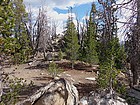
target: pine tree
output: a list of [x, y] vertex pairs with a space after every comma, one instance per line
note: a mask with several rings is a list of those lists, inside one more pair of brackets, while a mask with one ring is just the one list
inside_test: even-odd
[[[5, 39], [6, 38], [10, 36], [11, 36], [13, 31], [12, 31], [14, 24], [13, 12], [11, 8], [11, 4], [12, 5], [10, 0], [0, 0], [0, 60], [1, 58], [0, 65], [0, 102], [1, 100], [2, 102], [3, 89], [3, 85], [2, 81], [3, 83], [2, 76], [2, 60], [3, 60], [5, 59], [1, 56], [5, 55], [3, 54]], [[0, 103], [1, 105], [1, 102]]]
[[26, 61], [28, 58], [31, 48], [31, 46], [29, 44], [30, 41], [28, 37], [26, 29], [25, 24], [27, 21], [27, 14], [25, 10], [25, 7], [23, 3], [23, 0], [14, 0], [12, 1], [13, 7], [12, 7], [13, 9], [15, 20], [14, 35], [13, 33], [15, 40], [15, 53], [13, 55], [13, 59], [15, 63], [22, 62]]
[[[12, 48], [12, 46], [11, 48], [12, 44], [10, 44], [12, 40], [11, 39], [13, 38], [8, 38], [12, 36], [14, 31], [13, 32], [14, 25], [15, 27], [14, 22], [15, 22], [14, 13], [12, 9], [12, 1], [10, 0], [1, 0], [0, 3], [0, 38], [1, 42], [0, 47], [0, 51], [1, 55], [3, 53], [5, 53], [6, 56], [7, 52], [9, 54]], [[8, 45], [10, 46], [7, 46]]]
[[14, 24], [14, 16], [12, 8], [12, 4], [11, 0], [1, 0], [0, 3], [0, 36], [1, 34], [3, 38], [4, 38], [8, 37], [12, 35], [13, 29], [12, 31]]
[[2, 53], [3, 52], [7, 55], [12, 57], [15, 64], [16, 63], [20, 63], [26, 61], [30, 52], [29, 40], [28, 39], [26, 30], [25, 26], [26, 18], [27, 20], [27, 15], [25, 11], [25, 7], [23, 3], [23, 0], [6, 0], [2, 2], [1, 1], [1, 5], [0, 9], [3, 11], [4, 15], [1, 15], [2, 19], [4, 19], [5, 20], [0, 22], [2, 22], [1, 27], [2, 28], [0, 33], [1, 33], [4, 42], [1, 49]]
[[121, 51], [124, 51], [119, 42], [119, 39], [117, 37], [117, 23], [116, 25], [117, 17], [115, 15], [116, 8], [112, 7], [112, 4], [116, 2], [111, 0], [102, 1], [104, 0], [99, 0], [99, 2], [103, 7], [103, 11], [101, 15], [102, 17], [102, 22], [99, 24], [102, 25], [102, 29], [100, 29], [99, 47], [99, 59], [100, 63], [99, 80], [98, 79], [99, 86], [103, 87], [101, 88], [108, 88], [111, 92], [114, 86], [115, 88], [117, 81], [117, 76], [120, 71], [119, 69], [123, 69], [121, 68], [124, 63], [125, 54], [126, 53], [122, 54], [123, 52]]
[[72, 65], [72, 70], [74, 68], [74, 64], [77, 59], [78, 55], [79, 44], [78, 43], [77, 31], [75, 25], [72, 20], [72, 16], [70, 17], [69, 18], [67, 24], [66, 30], [65, 33], [65, 40], [64, 38], [65, 42], [65, 51], [67, 56], [70, 60]]
[[87, 29], [87, 34], [85, 38], [83, 52], [84, 55], [83, 56], [86, 62], [87, 62], [92, 65], [93, 64], [97, 64], [98, 62], [98, 57], [96, 49], [97, 45], [97, 39], [96, 38], [97, 34], [96, 36], [97, 32], [96, 34], [96, 28], [95, 19], [96, 11], [95, 4], [92, 4], [92, 8], [90, 12], [90, 16]]

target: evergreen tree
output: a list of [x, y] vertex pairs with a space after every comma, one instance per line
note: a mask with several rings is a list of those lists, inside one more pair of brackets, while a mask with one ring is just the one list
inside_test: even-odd
[[[14, 13], [12, 9], [12, 4], [11, 0], [1, 0], [0, 3], [0, 41], [1, 39], [0, 43], [1, 41], [0, 46], [0, 52], [1, 54], [5, 53], [5, 55], [10, 52], [12, 48], [11, 47], [12, 44], [10, 44], [11, 40], [11, 38], [8, 38], [12, 36], [14, 31], [13, 31], [15, 19], [14, 18]], [[9, 43], [10, 46], [5, 46], [6, 42]]]
[[[0, 8], [2, 11], [0, 11], [0, 15], [2, 21], [0, 21], [1, 23], [1, 29], [0, 33], [2, 36], [3, 42], [4, 42], [1, 46], [1, 52], [2, 52], [6, 53], [4, 54], [10, 56], [13, 58], [14, 63], [20, 63], [26, 61], [28, 57], [30, 50], [29, 41], [28, 39], [26, 30], [24, 22], [25, 24], [27, 17], [27, 15], [25, 11], [25, 7], [23, 3], [23, 0], [5, 0], [0, 2], [1, 3]], [[1, 12], [5, 13], [3, 15]]]
[[102, 5], [103, 11], [101, 12], [102, 20], [100, 24], [102, 27], [102, 29], [100, 29], [99, 46], [99, 59], [100, 63], [99, 80], [98, 79], [99, 86], [101, 86], [103, 88], [107, 88], [111, 90], [111, 92], [114, 86], [115, 88], [117, 81], [117, 76], [120, 71], [121, 68], [122, 70], [122, 66], [124, 63], [125, 53], [121, 51], [124, 51], [123, 46], [122, 48], [119, 42], [119, 39], [117, 37], [117, 23], [116, 25], [117, 17], [115, 15], [116, 8], [115, 8], [111, 5], [116, 2], [111, 0], [102, 1], [104, 0], [99, 0], [99, 3]]
[[14, 24], [14, 16], [12, 8], [12, 4], [11, 0], [0, 0], [0, 37], [2, 34], [3, 39], [4, 38], [8, 37], [12, 35], [13, 29], [12, 31]]
[[72, 20], [72, 16], [70, 17], [69, 18], [67, 24], [66, 30], [65, 33], [65, 39], [64, 37], [65, 43], [65, 51], [67, 56], [70, 60], [72, 65], [72, 70], [74, 68], [74, 64], [76, 59], [77, 59], [78, 55], [79, 44], [78, 43], [77, 31], [75, 25]]
[[[0, 90], [0, 102], [1, 100], [2, 102], [3, 89], [3, 85], [2, 81], [3, 83], [2, 76], [2, 60], [3, 60], [5, 59], [1, 56], [5, 55], [3, 54], [5, 39], [6, 38], [10, 36], [11, 36], [13, 31], [12, 31], [14, 24], [14, 20], [13, 16], [14, 18], [13, 12], [11, 8], [11, 4], [12, 5], [10, 0], [0, 0], [0, 60], [1, 58], [0, 65], [0, 87], [1, 85]], [[1, 102], [0, 103], [1, 105]]]
[[97, 32], [96, 34], [96, 28], [95, 19], [96, 11], [95, 4], [92, 4], [92, 8], [90, 12], [90, 16], [87, 29], [87, 36], [86, 34], [84, 43], [83, 52], [83, 56], [86, 62], [87, 62], [92, 65], [93, 64], [97, 64], [98, 62], [98, 57], [96, 49], [97, 42], [96, 38], [97, 34], [96, 36]]
[[[116, 81], [117, 76], [120, 72], [121, 69], [124, 69], [125, 60], [126, 56], [124, 51], [124, 47], [120, 45], [119, 40], [117, 37], [115, 37], [111, 39], [107, 44], [106, 50], [105, 48], [104, 51], [105, 52], [101, 51], [105, 54], [106, 54], [106, 56], [102, 56], [102, 61], [100, 61], [100, 73], [98, 82], [101, 87], [104, 88], [108, 88], [108, 87], [112, 88], [116, 86], [117, 80]], [[99, 47], [103, 48], [102, 46]]]
[[30, 41], [28, 37], [26, 29], [25, 24], [27, 21], [27, 14], [25, 10], [25, 7], [23, 3], [23, 0], [13, 0], [13, 9], [14, 13], [15, 21], [14, 33], [15, 43], [17, 46], [16, 48], [15, 46], [15, 51], [14, 58], [15, 62], [23, 62], [27, 60], [31, 49], [31, 46], [29, 44]]

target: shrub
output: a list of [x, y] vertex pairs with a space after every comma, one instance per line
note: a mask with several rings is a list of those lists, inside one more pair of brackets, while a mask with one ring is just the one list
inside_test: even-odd
[[63, 71], [63, 70], [59, 68], [57, 64], [53, 61], [51, 62], [50, 62], [49, 66], [48, 71], [53, 78], [57, 76], [57, 75]]
[[63, 52], [60, 50], [58, 53], [58, 59], [61, 60], [63, 59]]
[[33, 85], [32, 83], [28, 84], [25, 82], [27, 81], [22, 78], [18, 78], [14, 77], [13, 79], [10, 79], [8, 75], [4, 75], [6, 76], [3, 76], [2, 80], [3, 86], [3, 91], [1, 99], [0, 105], [16, 105], [14, 104], [18, 101], [18, 97], [20, 94], [20, 92], [27, 88], [32, 84]]

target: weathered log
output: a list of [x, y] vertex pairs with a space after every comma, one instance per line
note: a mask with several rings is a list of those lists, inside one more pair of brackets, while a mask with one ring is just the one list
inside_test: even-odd
[[27, 99], [23, 101], [17, 103], [16, 105], [78, 105], [78, 92], [75, 86], [69, 81], [63, 78], [56, 80], [50, 82], [44, 87], [40, 89], [33, 95]]

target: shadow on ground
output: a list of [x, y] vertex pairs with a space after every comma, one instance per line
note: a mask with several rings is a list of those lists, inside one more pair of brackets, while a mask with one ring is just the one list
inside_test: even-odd
[[41, 81], [49, 81], [53, 79], [52, 77], [44, 76], [40, 77], [33, 77], [34, 80]]
[[[91, 66], [87, 64], [79, 62], [80, 63], [76, 63], [74, 66], [74, 69], [77, 70], [83, 70], [88, 72], [92, 72], [92, 71], [96, 72], [98, 68], [98, 66], [97, 65], [93, 66]], [[26, 68], [27, 69], [31, 69], [29, 70], [36, 69], [48, 69], [49, 65], [49, 63], [41, 62], [35, 66], [31, 66]], [[56, 63], [58, 66], [59, 67], [66, 71], [68, 70], [72, 70], [71, 67], [71, 63], [69, 62], [57, 62], [56, 60]]]

